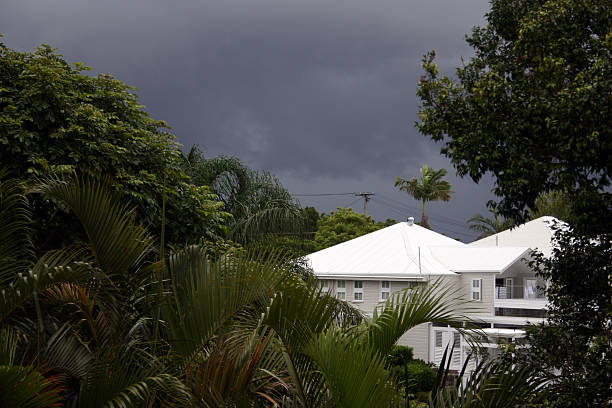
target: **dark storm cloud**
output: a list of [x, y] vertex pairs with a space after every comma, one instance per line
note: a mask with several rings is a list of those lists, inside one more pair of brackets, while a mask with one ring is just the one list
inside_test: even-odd
[[[291, 191], [305, 193], [372, 190], [412, 205], [416, 204], [392, 189], [394, 176], [412, 177], [424, 163], [452, 169], [434, 144], [413, 129], [417, 109], [416, 84], [421, 73], [420, 58], [427, 50], [436, 49], [441, 70], [449, 74], [470, 52], [463, 39], [473, 25], [481, 24], [488, 5], [486, 1], [374, 1], [350, 0], [318, 1], [262, 0], [189, 1], [19, 1], [5, 3], [0, 14], [0, 30], [8, 47], [27, 50], [44, 41], [59, 49], [70, 61], [81, 61], [139, 88], [141, 99], [153, 117], [168, 121], [182, 145], [199, 144], [208, 155], [226, 154], [241, 157], [251, 166], [275, 172]], [[439, 211], [461, 221], [484, 208], [484, 202], [490, 198], [490, 184], [476, 187], [471, 182], [451, 177], [456, 194], [451, 204], [443, 204]], [[381, 205], [371, 209], [376, 218], [401, 217], [399, 209]], [[348, 202], [310, 201], [325, 211]]]

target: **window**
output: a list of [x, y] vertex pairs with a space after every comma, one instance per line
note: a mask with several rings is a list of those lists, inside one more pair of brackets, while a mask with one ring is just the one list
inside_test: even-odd
[[481, 292], [482, 280], [480, 279], [472, 279], [472, 295], [471, 299], [474, 301], [481, 301]]
[[353, 293], [355, 302], [356, 301], [362, 301], [363, 299], [363, 281], [354, 281], [354, 288]]
[[390, 282], [388, 281], [381, 281], [381, 300], [386, 300], [389, 298], [390, 294]]
[[322, 290], [323, 293], [325, 293], [329, 291], [329, 280], [321, 280], [320, 283]]
[[338, 280], [336, 286], [336, 297], [341, 300], [345, 300], [346, 298], [346, 281], [344, 280]]
[[435, 347], [440, 348], [442, 347], [442, 331], [437, 330], [436, 332], [435, 330]]

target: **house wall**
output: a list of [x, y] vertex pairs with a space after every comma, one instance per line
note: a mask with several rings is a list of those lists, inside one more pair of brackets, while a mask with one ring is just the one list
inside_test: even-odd
[[[472, 313], [494, 315], [494, 289], [496, 273], [465, 273], [454, 275], [444, 275], [440, 277], [431, 277], [429, 282], [434, 283], [438, 278], [441, 282], [441, 289], [449, 287], [457, 290], [452, 294], [467, 302], [457, 312], [468, 314]], [[398, 340], [398, 344], [413, 347], [415, 357], [428, 361], [433, 361], [432, 348], [432, 326], [429, 322], [416, 326], [407, 332]], [[370, 317], [374, 309], [382, 305], [381, 294], [381, 284], [379, 280], [363, 280], [363, 301], [354, 301], [354, 280], [346, 280], [346, 300]], [[472, 279], [482, 279], [481, 302], [471, 301]], [[418, 284], [414, 282], [402, 281], [390, 281], [390, 288], [391, 294]], [[335, 295], [336, 280], [331, 280], [329, 286], [331, 293]]]
[[[494, 302], [495, 280], [496, 274], [492, 272], [481, 272], [479, 273], [461, 273], [460, 283], [462, 296], [468, 302], [463, 305], [463, 313], [474, 313], [482, 315], [494, 315]], [[472, 279], [482, 279], [481, 296], [481, 301], [472, 301]]]
[[429, 363], [430, 359], [429, 351], [430, 347], [430, 331], [431, 323], [424, 323], [426, 324], [421, 324], [411, 329], [401, 336], [397, 343], [399, 345], [413, 347], [413, 354], [414, 358], [421, 359]]

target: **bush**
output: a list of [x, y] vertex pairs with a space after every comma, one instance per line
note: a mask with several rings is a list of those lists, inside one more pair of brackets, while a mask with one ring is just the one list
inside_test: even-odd
[[[431, 391], [436, 381], [436, 371], [427, 363], [419, 359], [411, 359], [404, 364], [398, 365], [392, 365], [390, 369], [397, 382], [404, 388], [407, 395], [418, 395]], [[403, 350], [396, 353], [399, 354], [403, 352], [407, 355], [409, 354]], [[412, 349], [408, 348], [410, 352], [410, 357], [412, 357]]]
[[410, 347], [397, 345], [393, 347], [393, 348], [388, 358], [388, 365], [391, 367], [399, 366], [403, 366], [413, 360], [413, 349]]

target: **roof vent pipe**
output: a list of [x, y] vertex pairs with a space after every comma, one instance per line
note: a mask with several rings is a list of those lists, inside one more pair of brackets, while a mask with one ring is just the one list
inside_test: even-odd
[[407, 220], [408, 225], [411, 226], [414, 224], [414, 217], [408, 217]]

